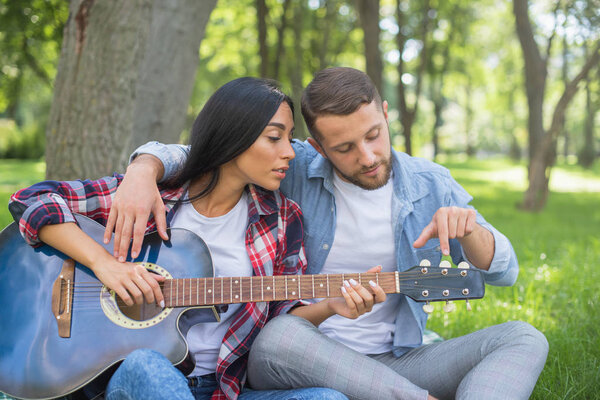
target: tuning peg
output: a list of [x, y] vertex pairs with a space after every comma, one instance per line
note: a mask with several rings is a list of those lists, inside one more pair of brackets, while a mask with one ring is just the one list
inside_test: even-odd
[[447, 301], [446, 300], [446, 304], [443, 307], [444, 312], [448, 313], [452, 312], [456, 310], [456, 306], [453, 302]]
[[425, 303], [427, 304], [424, 304], [422, 308], [423, 308], [424, 312], [428, 313], [426, 314], [431, 314], [434, 310], [434, 309], [433, 305], [428, 302]]
[[472, 308], [468, 299], [466, 301], [466, 310], [468, 311], [472, 311]]
[[463, 269], [469, 269], [469, 264], [467, 262], [463, 261], [458, 264], [458, 268]]
[[419, 265], [423, 267], [427, 267], [431, 266], [431, 262], [427, 259], [422, 259], [424, 260], [421, 260]]
[[444, 260], [440, 262], [439, 267], [442, 268], [451, 268], [451, 265], [449, 261], [445, 260]]

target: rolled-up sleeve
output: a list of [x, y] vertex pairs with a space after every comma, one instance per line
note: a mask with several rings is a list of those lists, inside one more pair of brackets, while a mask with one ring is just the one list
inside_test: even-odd
[[39, 238], [39, 230], [46, 225], [76, 222], [73, 213], [82, 214], [104, 225], [106, 222], [114, 194], [122, 177], [116, 174], [112, 177], [106, 177], [98, 180], [58, 181], [44, 181], [21, 190], [12, 195], [9, 202], [9, 210], [15, 221], [19, 226], [20, 231], [27, 243], [33, 246], [38, 246], [41, 242]]
[[184, 165], [189, 155], [189, 151], [190, 147], [186, 145], [174, 144], [164, 144], [157, 141], [151, 141], [139, 147], [130, 155], [129, 162], [130, 163], [138, 156], [141, 154], [147, 154], [155, 156], [162, 162], [164, 169], [164, 174], [159, 183], [166, 182], [174, 178]]

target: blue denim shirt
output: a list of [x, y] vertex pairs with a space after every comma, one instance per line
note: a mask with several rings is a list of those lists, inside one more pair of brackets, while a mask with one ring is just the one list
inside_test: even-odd
[[[439, 265], [442, 255], [438, 239], [430, 239], [423, 248], [415, 249], [412, 245], [440, 207], [452, 206], [474, 208], [468, 204], [473, 199], [451, 176], [448, 170], [440, 165], [393, 150], [392, 155], [393, 184], [394, 188], [392, 206], [393, 229], [396, 243], [395, 253], [399, 271], [404, 271], [420, 263], [421, 259], [428, 259], [433, 266]], [[336, 210], [333, 185], [333, 168], [330, 162], [321, 156], [309, 143], [294, 140], [293, 145], [296, 155], [280, 187], [281, 192], [299, 204], [304, 214], [305, 247], [308, 263], [307, 274], [318, 274], [323, 267], [334, 239], [336, 223]], [[406, 297], [399, 307], [394, 338], [394, 354], [398, 356], [413, 348], [421, 345], [428, 314], [422, 310], [422, 304]], [[483, 272], [486, 283], [506, 287], [515, 283], [518, 273], [518, 263], [513, 249], [507, 238], [493, 227], [477, 212], [477, 222], [492, 233], [495, 241], [495, 253], [489, 270]], [[132, 154], [132, 158], [141, 153], [153, 154], [163, 162], [165, 169], [164, 180], [172, 177], [187, 157], [188, 147], [173, 145], [166, 146], [155, 142], [151, 142], [140, 147]], [[454, 264], [467, 260], [457, 239], [450, 239], [450, 252]], [[373, 260], [373, 266], [377, 264], [377, 260]]]

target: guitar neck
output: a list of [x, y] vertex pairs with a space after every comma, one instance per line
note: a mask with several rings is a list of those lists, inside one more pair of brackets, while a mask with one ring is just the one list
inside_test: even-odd
[[375, 282], [387, 293], [400, 293], [399, 272], [385, 272], [383, 273], [327, 274], [311, 275], [290, 275], [268, 276], [199, 278], [168, 279], [161, 285], [167, 307], [181, 307], [254, 302], [336, 297], [342, 296], [341, 289], [344, 281], [352, 279], [368, 289], [370, 288], [369, 281]]

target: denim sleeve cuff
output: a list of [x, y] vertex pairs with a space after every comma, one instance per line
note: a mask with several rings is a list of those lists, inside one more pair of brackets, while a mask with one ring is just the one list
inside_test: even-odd
[[155, 156], [162, 162], [164, 169], [164, 175], [158, 183], [162, 183], [173, 178], [180, 169], [185, 164], [189, 151], [189, 146], [180, 145], [176, 144], [166, 145], [156, 141], [151, 141], [137, 148], [131, 155], [129, 159], [130, 164], [139, 154], [149, 154]]

